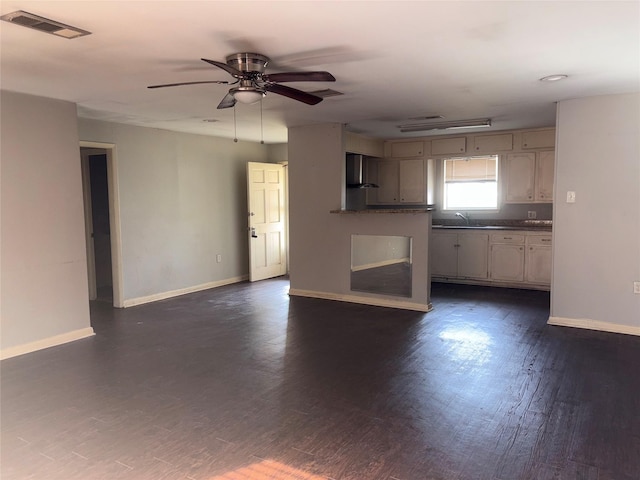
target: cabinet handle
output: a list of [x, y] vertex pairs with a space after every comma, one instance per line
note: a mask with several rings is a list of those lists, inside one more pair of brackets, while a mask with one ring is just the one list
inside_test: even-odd
[[551, 242], [551, 239], [543, 239], [545, 238], [541, 239], [542, 242]]
[[512, 240], [512, 237], [503, 237], [504, 240]]

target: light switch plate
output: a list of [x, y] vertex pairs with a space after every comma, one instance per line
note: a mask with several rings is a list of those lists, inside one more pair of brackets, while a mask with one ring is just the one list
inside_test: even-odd
[[575, 203], [576, 199], [576, 192], [574, 191], [568, 191], [567, 194], [567, 203]]
[[636, 294], [640, 294], [640, 281], [635, 281], [634, 284], [634, 293]]

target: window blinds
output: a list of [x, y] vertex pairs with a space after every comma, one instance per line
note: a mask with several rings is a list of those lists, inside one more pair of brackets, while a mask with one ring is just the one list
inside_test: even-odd
[[495, 182], [497, 178], [497, 164], [498, 156], [490, 156], [459, 158], [446, 159], [444, 162], [445, 174], [445, 183], [476, 182]]

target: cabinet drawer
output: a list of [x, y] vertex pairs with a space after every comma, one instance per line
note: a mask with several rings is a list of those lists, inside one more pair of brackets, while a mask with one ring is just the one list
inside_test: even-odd
[[491, 243], [512, 244], [525, 244], [525, 236], [522, 234], [510, 234], [506, 233], [502, 234], [495, 233], [491, 235]]
[[431, 148], [432, 154], [436, 155], [441, 154], [453, 154], [464, 153], [466, 150], [466, 137], [458, 137], [454, 138], [439, 139], [432, 140]]
[[552, 236], [550, 235], [532, 235], [527, 237], [527, 245], [551, 245], [552, 241]]

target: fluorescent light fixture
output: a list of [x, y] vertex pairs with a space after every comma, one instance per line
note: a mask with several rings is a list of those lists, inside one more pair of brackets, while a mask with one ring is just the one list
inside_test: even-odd
[[252, 104], [257, 102], [261, 100], [265, 93], [262, 91], [253, 87], [239, 87], [231, 89], [231, 93], [238, 102], [246, 104]]
[[441, 130], [446, 130], [470, 128], [491, 127], [491, 119], [487, 118], [485, 119], [477, 119], [454, 121], [431, 123], [413, 124], [397, 125], [403, 133], [420, 131]]
[[52, 20], [24, 11], [17, 11], [1, 16], [0, 19], [8, 22], [65, 38], [70, 39], [92, 34], [90, 32]]

